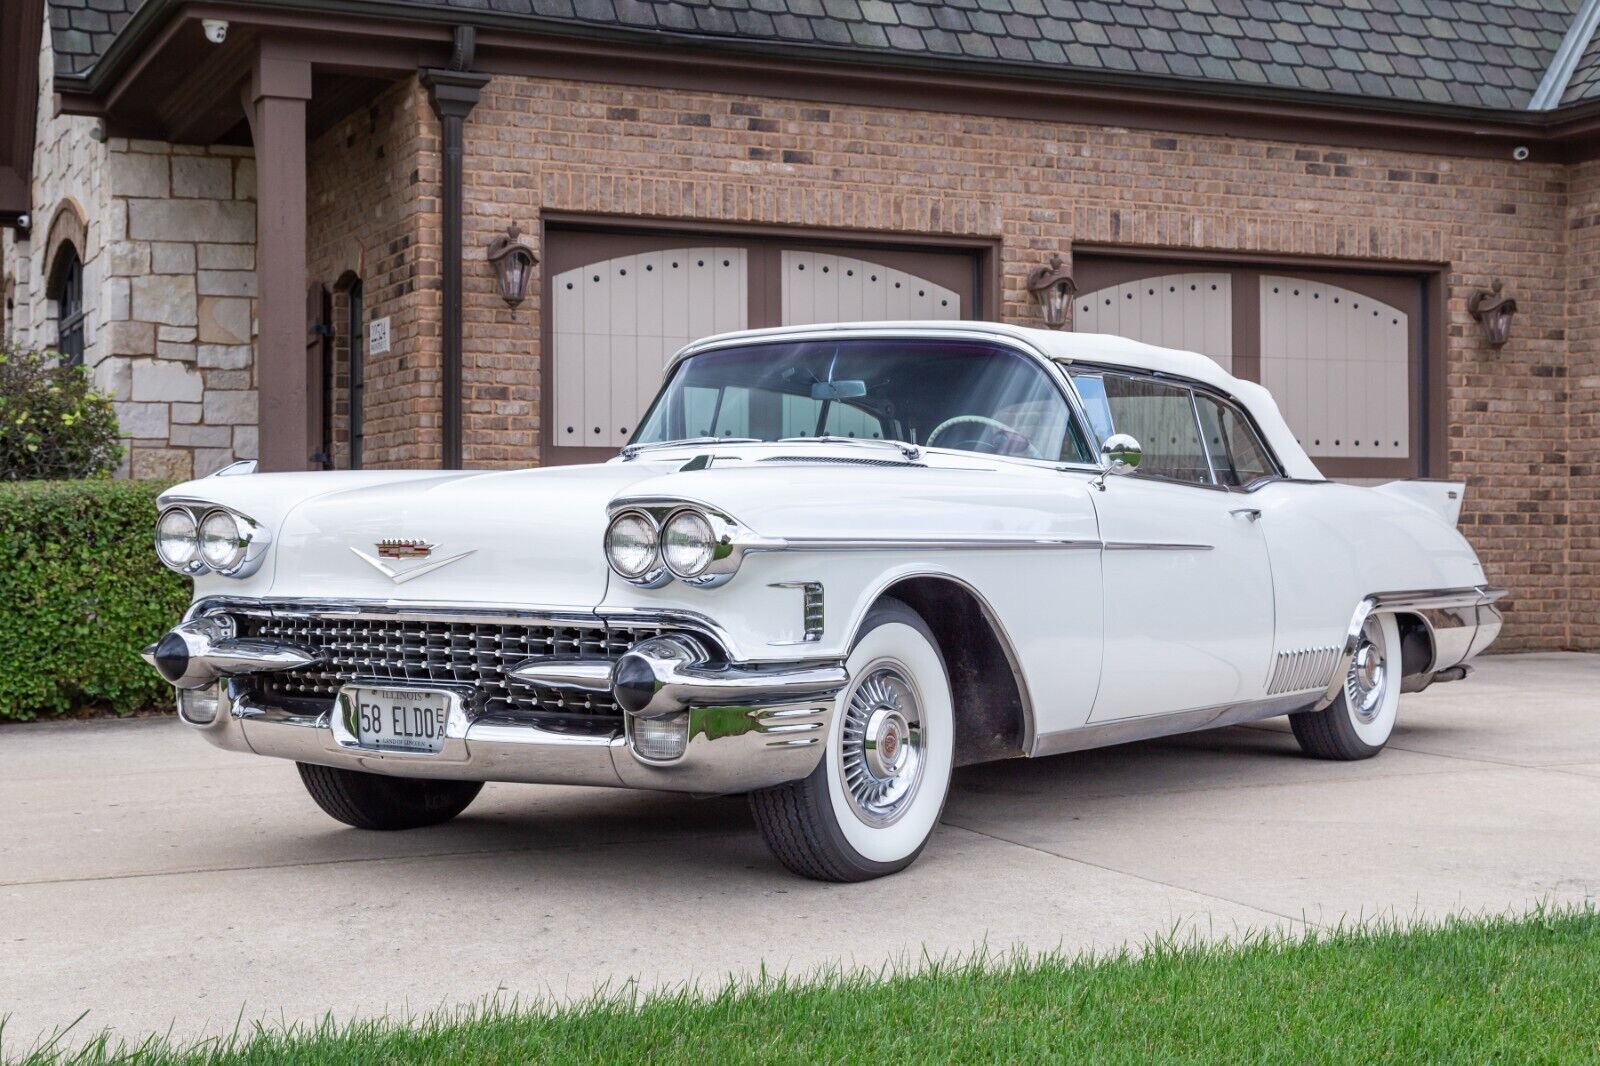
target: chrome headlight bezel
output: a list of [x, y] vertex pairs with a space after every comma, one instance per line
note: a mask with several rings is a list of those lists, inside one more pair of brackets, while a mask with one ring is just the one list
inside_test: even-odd
[[[154, 547], [159, 559], [167, 568], [190, 577], [206, 569], [199, 550], [199, 526], [191, 509], [181, 506], [170, 506], [162, 509], [158, 515], [153, 538]], [[163, 550], [162, 527], [168, 519], [180, 516], [188, 525], [188, 533], [182, 537], [188, 541], [189, 558], [180, 560], [172, 558]]]
[[[656, 526], [658, 571], [652, 571], [650, 584], [631, 578], [612, 567], [613, 571], [636, 586], [654, 588], [676, 579], [692, 587], [705, 589], [718, 587], [730, 581], [739, 570], [747, 553], [774, 549], [779, 543], [761, 538], [727, 514], [705, 504], [684, 499], [652, 498], [615, 501], [611, 507], [612, 523], [625, 514], [640, 514]], [[711, 558], [703, 568], [693, 573], [673, 571], [666, 561], [664, 537], [669, 524], [684, 514], [692, 514], [711, 530]], [[608, 539], [611, 526], [607, 524]]]
[[[703, 510], [693, 507], [681, 507], [669, 514], [660, 527], [658, 553], [663, 563], [675, 578], [692, 584], [704, 578], [717, 560], [719, 546], [726, 553], [727, 545], [722, 543], [710, 516]], [[681, 529], [690, 525], [697, 526], [694, 532], [695, 549], [704, 559], [698, 565], [681, 567], [674, 565], [668, 541], [675, 528]]]
[[[250, 517], [232, 508], [201, 501], [179, 501], [164, 507], [157, 518], [157, 527], [172, 512], [181, 512], [188, 516], [193, 528], [194, 557], [182, 566], [174, 565], [157, 546], [157, 553], [163, 564], [176, 572], [192, 577], [207, 573], [242, 579], [258, 571], [265, 559], [271, 538], [266, 527]], [[201, 532], [206, 522], [217, 515], [226, 515], [233, 523], [237, 549], [223, 566], [214, 564], [205, 557]]]
[[[660, 547], [660, 525], [656, 517], [647, 510], [640, 508], [623, 508], [612, 515], [603, 534], [602, 549], [609, 567], [614, 574], [630, 583], [643, 588], [657, 588], [669, 583], [673, 577], [662, 562]], [[653, 546], [650, 562], [642, 571], [630, 572], [617, 563], [612, 550], [612, 533], [615, 527], [625, 519], [636, 519], [644, 522], [650, 531], [650, 541]]]

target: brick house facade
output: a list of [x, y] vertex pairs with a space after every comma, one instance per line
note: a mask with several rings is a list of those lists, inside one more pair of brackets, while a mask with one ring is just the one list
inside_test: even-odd
[[[212, 69], [206, 76], [245, 104], [189, 123], [188, 139], [153, 140], [146, 118], [195, 90], [132, 72], [112, 79], [97, 60], [127, 21], [56, 47], [58, 67], [81, 82], [68, 108], [99, 116], [40, 115], [31, 205], [41, 214], [69, 187], [96, 189], [89, 244], [100, 308], [92, 364], [130, 426], [134, 475], [177, 476], [255, 454], [253, 389], [286, 391], [296, 438], [273, 452], [284, 419], [262, 417], [263, 457], [326, 454], [330, 465], [435, 466], [447, 461], [452, 419], [467, 467], [516, 466], [590, 458], [589, 449], [565, 449], [556, 365], [563, 330], [556, 281], [574, 263], [639, 261], [663, 248], [731, 248], [751, 262], [748, 323], [795, 320], [788, 289], [761, 305], [762, 270], [812, 255], [916, 270], [939, 257], [971, 264], [971, 285], [950, 284], [967, 316], [1038, 322], [1023, 279], [1055, 253], [1098, 295], [1120, 278], [1231, 277], [1237, 319], [1263, 277], [1305, 278], [1347, 298], [1386, 283], [1409, 287], [1410, 359], [1413, 441], [1370, 469], [1467, 481], [1463, 526], [1495, 582], [1513, 589], [1502, 648], [1600, 648], [1600, 371], [1595, 277], [1600, 263], [1600, 163], [1592, 159], [1586, 73], [1597, 57], [1575, 34], [1576, 12], [1529, 16], [1508, 4], [1505, 46], [1483, 40], [1473, 76], [1391, 77], [1381, 91], [1418, 101], [1401, 117], [1367, 78], [1341, 82], [1342, 57], [1329, 58], [1324, 82], [1281, 90], [1281, 69], [1251, 58], [1248, 19], [1226, 77], [1208, 60], [1187, 76], [1182, 57], [1104, 30], [1151, 76], [1197, 79], [1170, 98], [1105, 73], [1051, 96], [989, 65], [926, 85], [895, 72], [864, 88], [850, 65], [791, 71], [773, 59], [722, 54], [713, 74], [693, 41], [617, 42], [614, 53], [501, 19], [482, 26], [476, 53], [451, 23], [389, 20], [381, 47], [367, 22], [342, 14], [305, 25], [316, 45], [278, 46], [285, 19], [239, 3], [229, 35], [246, 86]], [[274, 311], [242, 272], [269, 268], [282, 235], [264, 225], [253, 241], [198, 219], [256, 210], [252, 139], [280, 101], [300, 103], [304, 190], [261, 184], [262, 210], [303, 214], [305, 302]], [[474, 71], [462, 127], [460, 251], [452, 253], [447, 232], [448, 129], [427, 70]], [[1090, 62], [1078, 49], [1101, 33], [1087, 5], [1062, 30], [992, 34], [994, 58], [1038, 65], [1053, 32], [1066, 67]], [[505, 302], [483, 250], [514, 223], [542, 262], [525, 301]], [[38, 214], [27, 243], [7, 234], [5, 270], [28, 295], [8, 330], [49, 320], [47, 297], [21, 285], [47, 276]], [[1519, 304], [1510, 344], [1493, 349], [1469, 313], [1469, 298], [1498, 279]], [[206, 332], [205, 300], [257, 300], [257, 333], [222, 344]], [[166, 38], [134, 21], [137, 48], [206, 57], [182, 4], [168, 3]], [[74, 173], [55, 140], [98, 123], [108, 135], [73, 148], [93, 172]], [[1572, 89], [1563, 106], [1528, 111], [1561, 60]], [[1236, 327], [1233, 359], [1253, 366], [1268, 354], [1252, 328]], [[451, 334], [460, 336], [459, 409], [445, 403]], [[612, 361], [607, 394], [637, 389], [638, 364]], [[915, 51], [901, 41], [851, 31], [852, 48]], [[948, 15], [900, 3], [894, 29]], [[1397, 33], [1379, 59], [1404, 74], [1405, 36]], [[58, 3], [54, 32], [77, 33], [73, 4]], [[1158, 4], [1119, 4], [1159, 30]], [[1261, 83], [1243, 103], [1231, 95], [1256, 76], [1236, 63], [1257, 63]], [[387, 323], [388, 352], [368, 351], [376, 321]], [[1206, 111], [1190, 100], [1197, 83], [1219, 90]], [[460, 264], [460, 302], [447, 299], [450, 263]], [[1310, 28], [1344, 7], [1309, 4]], [[1093, 61], [1117, 66], [1110, 44]], [[1019, 60], [1006, 44], [1033, 41]]]

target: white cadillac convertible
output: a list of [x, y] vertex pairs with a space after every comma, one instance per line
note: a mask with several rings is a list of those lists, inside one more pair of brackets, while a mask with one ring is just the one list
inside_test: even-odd
[[603, 785], [709, 794], [748, 793], [755, 820], [778, 859], [799, 875], [838, 882], [871, 879], [909, 866], [931, 836], [957, 764], [1063, 752], [1284, 715], [1308, 755], [1347, 760], [1375, 756], [1391, 735], [1401, 694], [1459, 678], [1501, 629], [1500, 596], [1455, 525], [1463, 486], [1427, 480], [1361, 487], [1327, 481], [1300, 448], [1269, 394], [1200, 356], [1119, 339], [971, 322], [791, 328], [717, 336], [681, 351], [632, 443], [604, 465], [489, 472], [222, 473], [175, 487], [162, 498], [155, 543], [165, 565], [194, 578], [196, 598], [185, 619], [144, 653], [177, 691], [180, 717], [219, 747], [294, 760], [309, 794], [332, 818], [368, 830], [439, 824], [464, 811], [486, 781]]

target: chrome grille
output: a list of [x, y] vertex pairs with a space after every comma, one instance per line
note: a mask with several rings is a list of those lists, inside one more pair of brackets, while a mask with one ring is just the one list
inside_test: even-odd
[[343, 684], [359, 679], [472, 685], [478, 695], [473, 712], [478, 715], [546, 714], [621, 717], [611, 694], [555, 690], [523, 683], [507, 676], [507, 670], [525, 659], [543, 657], [617, 660], [637, 642], [665, 631], [660, 627], [607, 625], [600, 621], [579, 625], [545, 623], [509, 624], [468, 620], [239, 613], [234, 615], [241, 636], [294, 643], [317, 652], [323, 660], [310, 668], [255, 677], [256, 692], [269, 699], [329, 701]]

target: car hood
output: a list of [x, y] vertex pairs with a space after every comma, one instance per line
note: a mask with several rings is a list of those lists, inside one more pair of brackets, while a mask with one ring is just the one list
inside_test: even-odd
[[[232, 506], [275, 527], [271, 570], [243, 583], [210, 575], [196, 591], [202, 595], [247, 595], [277, 598], [469, 603], [589, 609], [603, 601], [609, 574], [601, 548], [609, 500], [632, 484], [664, 472], [659, 464], [633, 463], [478, 473], [404, 474], [392, 480], [364, 478], [342, 481], [340, 475], [263, 475], [199, 481], [182, 487], [182, 495]], [[390, 559], [379, 555], [380, 541], [416, 541], [430, 548], [426, 555]], [[270, 515], [273, 479], [297, 498], [277, 516]]]

